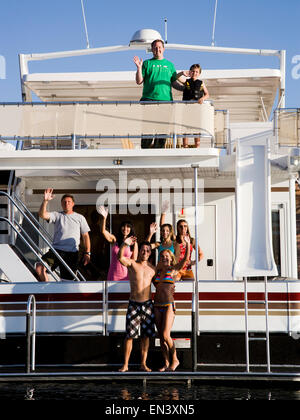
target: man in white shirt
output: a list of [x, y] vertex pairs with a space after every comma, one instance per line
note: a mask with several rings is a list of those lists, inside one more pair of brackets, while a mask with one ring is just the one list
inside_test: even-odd
[[[90, 262], [90, 242], [89, 233], [90, 229], [84, 216], [72, 210], [75, 204], [73, 196], [66, 194], [61, 199], [62, 212], [48, 212], [47, 207], [48, 203], [54, 198], [53, 189], [46, 189], [44, 193], [44, 198], [39, 211], [39, 216], [50, 223], [54, 223], [54, 230], [53, 247], [74, 273], [76, 272], [78, 267], [80, 238], [82, 237], [85, 248], [83, 263], [85, 265]], [[54, 271], [58, 266], [60, 269], [60, 275], [62, 279], [73, 280], [73, 276], [64, 266], [50, 249], [42, 258]], [[36, 271], [40, 280], [45, 282], [49, 281], [46, 268], [40, 263], [36, 263]]]

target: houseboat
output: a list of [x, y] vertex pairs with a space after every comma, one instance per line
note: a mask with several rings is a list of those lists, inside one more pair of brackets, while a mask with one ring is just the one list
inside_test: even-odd
[[[121, 51], [132, 51], [132, 56], [151, 51], [151, 41], [162, 38], [155, 30], [144, 29], [137, 31], [126, 45], [42, 54], [19, 54], [22, 102], [0, 104], [0, 165], [1, 171], [0, 216], [0, 374], [13, 368], [33, 373], [46, 368], [75, 368], [117, 371], [123, 360], [123, 344], [129, 288], [128, 281], [106, 281], [110, 258], [110, 247], [100, 233], [97, 205], [107, 205], [109, 212], [108, 228], [114, 233], [122, 221], [129, 219], [134, 223], [139, 243], [147, 237], [151, 222], [159, 223], [163, 201], [169, 203], [165, 219], [175, 227], [179, 219], [188, 221], [191, 233], [205, 257], [200, 261], [193, 255], [195, 281], [178, 281], [175, 288], [176, 316], [172, 331], [181, 363], [180, 372], [265, 373], [269, 375], [288, 372], [296, 378], [300, 370], [299, 344], [300, 330], [300, 283], [298, 279], [296, 221], [296, 195], [299, 165], [300, 123], [299, 109], [285, 109], [285, 50], [226, 48], [213, 46], [166, 44], [166, 51], [175, 50], [182, 54], [186, 51], [220, 53], [277, 57], [277, 68], [204, 69], [201, 75], [211, 97], [202, 104], [182, 101], [182, 92], [173, 89], [173, 102], [140, 102], [142, 88], [135, 81], [135, 71], [68, 73], [29, 73], [29, 64], [34, 61], [99, 54], [117, 54]], [[49, 282], [38, 282], [34, 266], [52, 245], [53, 226], [39, 219], [38, 213], [45, 188], [53, 188], [55, 196], [49, 207], [50, 211], [59, 210], [62, 194], [70, 193], [75, 197], [76, 211], [84, 215], [89, 223], [92, 248], [91, 263], [74, 274], [74, 281], [63, 281], [58, 273], [53, 272]], [[166, 137], [166, 147], [162, 149], [141, 149], [141, 137]], [[149, 363], [155, 371], [161, 362], [158, 342], [154, 338], [149, 353]], [[189, 147], [182, 148], [182, 137], [189, 138]], [[200, 137], [200, 148], [193, 147], [195, 137]], [[132, 357], [133, 366], [139, 359], [138, 353]], [[157, 256], [153, 250], [152, 261], [156, 264]]]

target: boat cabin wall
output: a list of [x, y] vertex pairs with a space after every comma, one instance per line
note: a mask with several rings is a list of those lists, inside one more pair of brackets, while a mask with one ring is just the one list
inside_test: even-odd
[[[198, 241], [204, 256], [199, 265], [199, 280], [232, 280], [232, 268], [235, 256], [235, 192], [234, 179], [204, 179], [199, 196], [201, 201], [198, 211]], [[63, 193], [68, 192], [74, 195], [76, 205], [75, 210], [84, 215], [87, 219], [91, 229], [92, 252], [97, 266], [97, 271], [88, 276], [88, 280], [104, 280], [109, 266], [110, 248], [99, 231], [100, 217], [96, 210], [96, 202], [99, 195], [95, 188], [95, 182], [83, 182], [85, 189], [78, 189], [78, 181], [73, 182], [67, 181], [58, 181], [49, 182], [54, 188], [55, 197], [48, 207], [50, 211], [61, 209], [60, 202]], [[291, 265], [289, 257], [289, 188], [287, 182], [275, 182], [272, 186], [272, 219], [273, 245], [276, 263], [279, 267], [280, 277], [289, 277], [291, 272]], [[139, 213], [135, 215], [129, 213], [123, 208], [124, 214], [111, 214], [107, 221], [107, 228], [116, 233], [121, 221], [131, 219], [135, 226], [139, 242], [145, 239], [149, 231], [150, 224], [155, 221], [159, 226], [160, 218], [160, 213], [155, 211], [160, 203], [153, 207], [144, 207], [144, 214]], [[28, 206], [32, 212], [37, 213], [43, 198], [43, 189], [50, 186], [45, 180], [37, 182], [28, 178], [26, 182], [25, 199]], [[194, 207], [188, 207], [174, 211], [171, 206], [166, 215], [165, 221], [173, 226], [176, 234], [176, 225], [179, 220], [186, 220], [190, 229], [191, 236], [195, 238], [195, 212]], [[52, 234], [53, 226], [42, 221], [43, 226]], [[159, 241], [160, 235], [159, 230], [153, 240]], [[153, 263], [157, 262], [157, 254], [153, 252]], [[134, 193], [128, 192], [128, 200]], [[47, 247], [43, 247], [41, 251], [46, 252]], [[191, 259], [195, 259], [194, 251]]]

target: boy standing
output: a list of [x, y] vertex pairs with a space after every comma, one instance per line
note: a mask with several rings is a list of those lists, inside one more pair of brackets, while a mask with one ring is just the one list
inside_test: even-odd
[[[182, 100], [185, 101], [197, 100], [199, 104], [202, 104], [205, 100], [209, 98], [209, 93], [205, 85], [202, 81], [198, 79], [201, 73], [201, 68], [199, 64], [193, 64], [190, 68], [190, 78], [186, 80], [183, 86], [180, 90], [183, 90], [183, 96]], [[183, 138], [183, 147], [188, 148], [188, 138]], [[200, 147], [200, 138], [195, 138], [195, 147]]]

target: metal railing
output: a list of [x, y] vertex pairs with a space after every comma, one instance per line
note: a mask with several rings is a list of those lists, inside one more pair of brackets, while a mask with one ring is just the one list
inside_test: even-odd
[[26, 317], [26, 373], [29, 373], [35, 371], [35, 366], [36, 344], [36, 300], [34, 295], [30, 295], [27, 302]]
[[[82, 274], [78, 270], [78, 274], [74, 273], [71, 269], [66, 263], [63, 259], [53, 247], [49, 239], [44, 236], [40, 231], [41, 226], [37, 221], [33, 222], [32, 219], [35, 217], [32, 215], [29, 217], [17, 202], [7, 193], [3, 191], [0, 191], [0, 196], [6, 196], [10, 203], [16, 208], [37, 234], [49, 248], [60, 262], [68, 271], [73, 277], [77, 281], [86, 281]], [[42, 260], [41, 256], [42, 254], [38, 246], [30, 237], [21, 224], [14, 219], [12, 221], [4, 217], [0, 217], [0, 220], [7, 223], [10, 227], [21, 239], [25, 243], [38, 259], [39, 261], [46, 269], [51, 271], [46, 262]], [[52, 270], [52, 274], [57, 282], [61, 280], [56, 273]], [[29, 210], [26, 208], [26, 212], [29, 213]], [[21, 206], [25, 207], [24, 202]], [[10, 212], [14, 214], [14, 211]], [[26, 263], [29, 263], [28, 259]]]
[[[137, 145], [141, 144], [139, 139], [147, 137], [168, 139], [169, 147], [177, 147], [177, 140], [186, 137], [199, 137], [210, 141], [210, 147], [226, 147], [229, 136], [229, 112], [225, 110], [215, 110], [210, 101], [205, 101], [201, 106], [197, 105], [197, 101], [148, 102], [130, 101], [108, 101], [82, 102], [17, 103], [1, 103], [2, 119], [6, 121], [6, 125], [0, 134], [0, 139], [12, 142], [22, 142], [23, 148], [60, 149], [71, 149], [94, 148], [94, 143], [102, 148], [101, 142], [104, 141], [105, 147], [109, 147], [113, 140], [118, 140], [122, 148], [132, 148], [131, 140], [137, 139]], [[15, 124], [16, 120], [20, 124]]]
[[[0, 217], [0, 222], [6, 222], [9, 226], [29, 249], [36, 257], [43, 266], [48, 270], [50, 270], [50, 267], [44, 262], [39, 254], [36, 249], [37, 247], [36, 245], [25, 231], [21, 225], [17, 223], [17, 227], [9, 220], [8, 219], [4, 217]], [[56, 281], [60, 281], [60, 279], [56, 273], [52, 271], [53, 277], [54, 277]], [[26, 260], [27, 264], [31, 266], [31, 265], [28, 259], [23, 254], [23, 258]], [[23, 233], [23, 234], [18, 230], [20, 229]]]
[[276, 138], [276, 144], [281, 147], [300, 147], [300, 108], [279, 108], [274, 111], [274, 134]]

